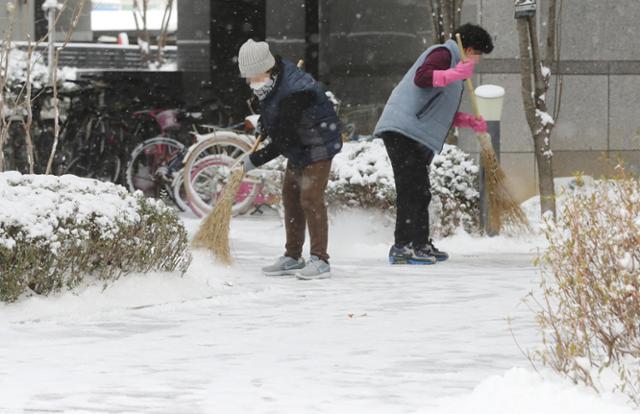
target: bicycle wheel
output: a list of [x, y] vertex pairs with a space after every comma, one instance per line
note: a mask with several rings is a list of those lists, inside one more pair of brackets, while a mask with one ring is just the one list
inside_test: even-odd
[[181, 171], [176, 173], [172, 184], [173, 197], [172, 197], [175, 203], [181, 211], [195, 211], [191, 206], [188, 200], [185, 189], [183, 183], [183, 172]]
[[91, 173], [90, 177], [97, 179], [101, 181], [117, 183], [120, 176], [121, 168], [121, 161], [119, 157], [115, 154], [109, 154], [101, 161], [97, 169]]
[[[231, 168], [239, 158], [251, 149], [250, 137], [228, 132], [218, 132], [190, 149], [185, 165], [183, 176], [184, 186], [188, 201], [195, 214], [199, 216], [205, 215], [211, 211], [216, 201], [222, 192], [230, 176]], [[235, 215], [244, 213], [252, 207], [255, 199], [261, 188], [261, 183], [253, 177], [245, 177], [239, 190], [231, 213]]]
[[174, 162], [181, 162], [180, 159], [185, 150], [185, 146], [177, 140], [166, 137], [156, 137], [144, 141], [137, 146], [132, 152], [125, 172], [126, 178], [126, 185], [131, 192], [138, 190], [142, 191], [146, 196], [159, 197], [163, 191], [169, 194], [173, 194], [170, 175], [170, 165]]
[[64, 174], [71, 174], [80, 177], [97, 179], [98, 180], [108, 182], [117, 182], [121, 169], [121, 162], [118, 156], [114, 154], [112, 154], [105, 157], [99, 164], [97, 168], [95, 166], [95, 162], [90, 160], [88, 156], [84, 155], [76, 157], [69, 162], [64, 170]]
[[90, 162], [87, 155], [81, 155], [75, 157], [68, 162], [64, 169], [64, 174], [69, 174], [81, 177], [87, 178], [91, 178], [91, 174], [92, 170], [90, 167]]

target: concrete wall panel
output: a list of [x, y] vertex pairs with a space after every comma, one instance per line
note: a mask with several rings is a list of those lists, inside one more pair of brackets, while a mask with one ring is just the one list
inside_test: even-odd
[[607, 150], [608, 146], [607, 138], [608, 130], [608, 76], [565, 76], [562, 103], [559, 118], [553, 134], [552, 149], [557, 150], [574, 150], [578, 151], [593, 150]]
[[488, 31], [493, 37], [495, 49], [491, 54], [491, 58], [513, 59], [519, 55], [518, 40], [516, 30], [516, 22], [514, 18], [514, 10], [513, 2], [482, 0], [478, 23]]
[[537, 176], [534, 157], [532, 153], [501, 153], [501, 166], [507, 177], [510, 188], [514, 197], [518, 200], [522, 201], [526, 200], [534, 195], [538, 192]]
[[609, 144], [611, 150], [640, 150], [640, 104], [639, 100], [640, 96], [640, 76], [637, 75], [633, 76], [611, 76], [609, 89], [610, 91], [609, 104], [610, 111], [609, 130]]

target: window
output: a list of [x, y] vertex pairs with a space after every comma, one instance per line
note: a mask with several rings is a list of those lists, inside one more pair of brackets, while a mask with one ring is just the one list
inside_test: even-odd
[[[135, 31], [136, 29], [133, 10], [134, 0], [91, 0], [91, 31], [106, 32]], [[160, 30], [160, 28], [168, 0], [148, 0], [147, 23], [148, 30]], [[171, 15], [168, 29], [170, 33], [177, 29], [177, 2], [180, 0], [173, 0]], [[142, 3], [143, 0], [139, 0], [138, 3]]]

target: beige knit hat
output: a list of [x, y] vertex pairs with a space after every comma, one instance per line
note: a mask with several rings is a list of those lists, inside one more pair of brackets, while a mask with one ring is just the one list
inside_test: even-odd
[[240, 48], [238, 58], [238, 63], [240, 71], [242, 77], [253, 77], [266, 72], [275, 66], [275, 59], [271, 53], [267, 42], [256, 42], [249, 38]]

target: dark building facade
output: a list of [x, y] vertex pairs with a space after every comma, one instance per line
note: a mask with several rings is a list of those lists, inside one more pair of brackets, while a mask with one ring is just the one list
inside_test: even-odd
[[245, 101], [250, 91], [238, 77], [237, 52], [241, 44], [249, 38], [269, 41], [274, 52], [295, 61], [304, 58], [305, 68], [343, 100], [343, 108], [364, 125], [369, 126], [394, 83], [429, 42], [431, 36], [428, 27], [427, 11], [423, 1], [411, 0], [193, 0], [179, 2], [178, 67], [184, 73], [185, 85], [193, 95], [203, 94], [202, 84], [211, 84], [213, 91], [237, 110], [239, 115], [246, 111]]
[[[432, 43], [431, 21], [423, 0], [190, 0], [180, 2], [179, 31], [179, 49], [181, 68], [191, 76], [200, 70], [200, 78], [210, 81], [238, 102], [240, 114], [244, 109], [242, 101], [251, 93], [236, 76], [237, 70], [233, 56], [239, 45], [249, 37], [268, 40], [275, 51], [294, 60], [305, 57], [307, 69], [343, 100], [343, 115], [356, 123], [360, 133], [370, 132], [390, 92], [419, 54]], [[609, 173], [609, 167], [601, 160], [621, 158], [640, 171], [640, 118], [634, 100], [640, 93], [640, 50], [635, 45], [635, 19], [640, 13], [640, 3], [636, 0], [618, 0], [614, 2], [584, 1], [565, 3], [561, 15], [561, 48], [562, 104], [552, 141], [557, 176], [568, 176], [579, 170], [595, 176]], [[478, 68], [474, 84], [498, 84], [506, 89], [502, 126], [501, 164], [515, 185], [518, 198], [523, 199], [537, 193], [537, 177], [533, 144], [523, 110], [518, 58], [519, 52], [513, 3], [502, 0], [465, 0], [461, 20], [479, 23], [492, 34], [496, 48]], [[463, 132], [458, 144], [463, 150], [477, 155], [478, 147], [472, 134]], [[538, 18], [542, 40], [545, 32], [547, 0], [539, 0]], [[465, 96], [461, 110], [471, 111]], [[555, 91], [550, 91], [549, 101], [552, 106]], [[259, 11], [253, 14], [245, 10], [252, 9]]]
[[177, 42], [178, 48], [178, 68], [183, 74], [183, 81], [186, 97], [205, 99], [213, 93], [233, 109], [234, 114], [238, 117], [246, 113], [247, 109], [244, 103], [249, 92], [243, 80], [239, 78], [237, 66], [237, 51], [242, 43], [249, 38], [265, 39], [266, 16], [264, 0], [193, 0], [178, 2], [178, 14], [179, 18]]

